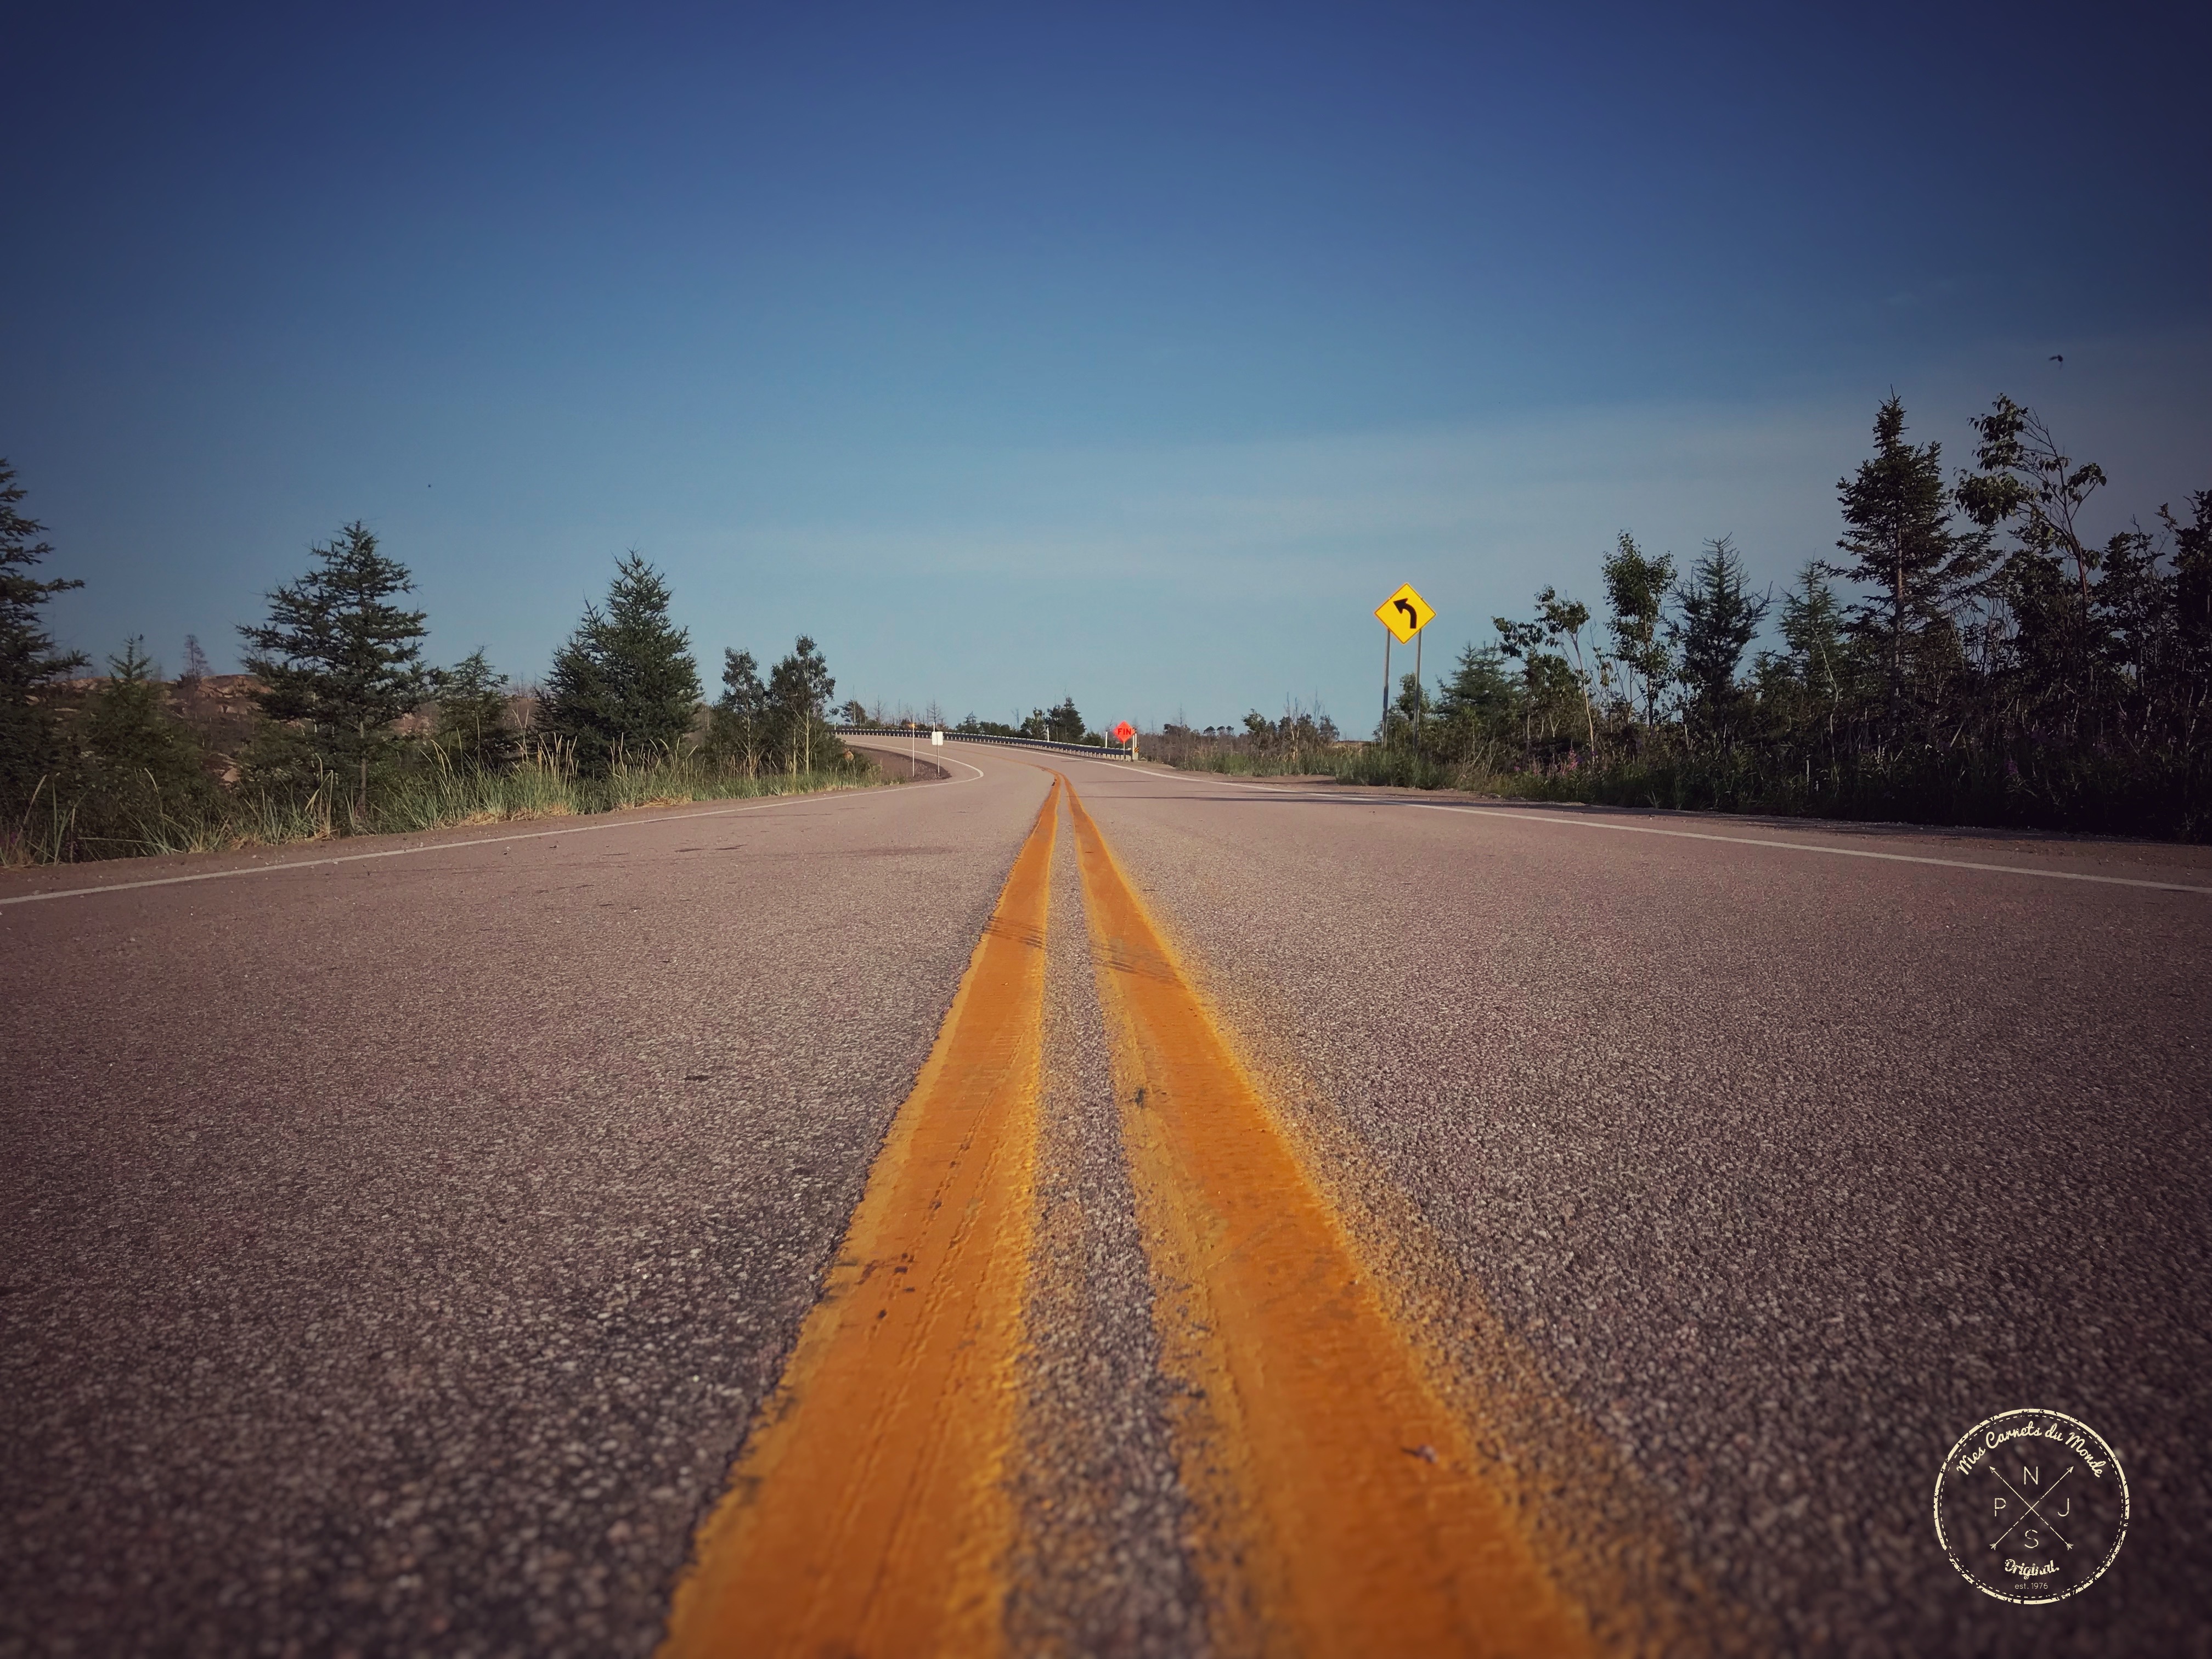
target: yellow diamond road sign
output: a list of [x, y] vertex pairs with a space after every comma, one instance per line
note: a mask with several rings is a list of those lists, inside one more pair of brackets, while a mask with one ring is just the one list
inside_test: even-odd
[[1401, 643], [1408, 641], [1435, 617], [1433, 608], [1407, 583], [1401, 586], [1373, 613]]

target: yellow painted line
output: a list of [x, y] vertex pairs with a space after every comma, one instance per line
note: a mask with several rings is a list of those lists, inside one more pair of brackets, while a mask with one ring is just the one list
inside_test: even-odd
[[1197, 1565], [1208, 1589], [1210, 1632], [1218, 1652], [1310, 1655], [1578, 1655], [1595, 1647], [1588, 1618], [1553, 1583], [1505, 1497], [1481, 1477], [1468, 1427], [1432, 1388], [1409, 1338], [1392, 1318], [1335, 1212], [1307, 1172], [1071, 787], [1079, 866], [1142, 1226], [1158, 1288], [1155, 1315], [1166, 1365], [1185, 1386], [1175, 1427], [1179, 1465], [1198, 1513]]
[[1015, 1367], [1034, 1223], [1034, 1171], [1049, 874], [1061, 785], [1056, 782], [1019, 854], [930, 1056], [896, 1119], [817, 1304], [806, 1320], [779, 1386], [756, 1420], [724, 1499], [702, 1528], [674, 1601], [662, 1656], [994, 1654], [1002, 1647], [1003, 1573], [1015, 1520], [1002, 1475], [1015, 1425]]

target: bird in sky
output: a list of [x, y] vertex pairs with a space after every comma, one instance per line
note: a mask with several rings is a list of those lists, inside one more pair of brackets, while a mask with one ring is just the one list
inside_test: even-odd
[[2053, 354], [2048, 360], [2056, 362], [2063, 363], [2064, 360], [2063, 355]]

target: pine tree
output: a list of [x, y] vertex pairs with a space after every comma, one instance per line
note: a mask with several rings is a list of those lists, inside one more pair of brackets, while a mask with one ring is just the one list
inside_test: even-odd
[[109, 658], [110, 677], [91, 697], [76, 725], [76, 734], [85, 753], [88, 799], [81, 816], [123, 821], [141, 830], [151, 821], [197, 816], [213, 809], [217, 794], [196, 735], [164, 709], [157, 670], [143, 653], [142, 639], [133, 637], [120, 656]]
[[1828, 566], [1815, 559], [1802, 567], [1795, 586], [1784, 592], [1779, 627], [1788, 653], [1777, 665], [1783, 677], [1772, 687], [1796, 714], [1824, 721], [1826, 736], [1832, 740], [1836, 719], [1847, 691], [1855, 687], [1857, 660], [1844, 632], [1844, 611], [1828, 582]]
[[1784, 592], [1779, 628], [1802, 682], [1832, 696], [1840, 687], [1843, 641], [1842, 611], [1827, 581], [1826, 567], [1818, 561], [1810, 561], [1799, 571], [1796, 586]]
[[1477, 647], [1470, 642], [1462, 652], [1451, 677], [1443, 683], [1434, 707], [1437, 718], [1448, 721], [1466, 719], [1486, 726], [1511, 720], [1517, 688], [1504, 671], [1503, 653], [1497, 646]]
[[620, 761], [640, 762], [675, 751], [692, 726], [702, 693], [687, 633], [669, 622], [670, 592], [660, 574], [635, 550], [619, 560], [605, 611], [588, 605], [583, 620], [557, 653], [545, 683], [538, 724], [548, 735], [571, 746], [578, 767], [590, 775], [603, 775]]
[[1748, 593], [1744, 563], [1728, 536], [1706, 543], [1706, 552], [1693, 565], [1691, 581], [1678, 590], [1675, 598], [1680, 615], [1674, 631], [1680, 652], [1682, 680], [1690, 691], [1692, 717], [1710, 730], [1724, 732], [1732, 728], [1740, 691], [1735, 678], [1744, 653], [1763, 619], [1771, 601]]
[[521, 743], [508, 702], [513, 690], [506, 678], [492, 667], [481, 647], [453, 668], [441, 674], [436, 716], [436, 740], [453, 763], [480, 770], [504, 770], [517, 760]]
[[1071, 695], [1064, 695], [1063, 702], [1046, 711], [1046, 728], [1048, 737], [1054, 741], [1073, 744], [1083, 743], [1087, 726]]
[[403, 609], [392, 601], [414, 587], [408, 568], [379, 552], [376, 538], [356, 520], [328, 544], [310, 548], [319, 564], [296, 581], [269, 593], [269, 622], [239, 629], [249, 647], [245, 666], [262, 683], [255, 700], [268, 720], [295, 727], [299, 755], [291, 739], [274, 735], [261, 746], [257, 772], [272, 782], [287, 772], [329, 771], [346, 778], [354, 789], [356, 811], [365, 808], [371, 772], [387, 760], [395, 744], [392, 726], [427, 698], [433, 683], [421, 659], [426, 613]]
[[40, 624], [40, 609], [53, 594], [82, 586], [77, 580], [39, 580], [28, 574], [53, 550], [40, 537], [45, 526], [15, 510], [26, 493], [3, 457], [0, 459], [0, 809], [10, 809], [9, 818], [26, 804], [61, 760], [60, 733], [50, 712], [33, 699], [40, 690], [88, 663], [83, 653], [60, 651]]
[[1880, 407], [1875, 424], [1875, 454], [1861, 465], [1856, 477], [1838, 480], [1838, 489], [1848, 532], [1837, 545], [1856, 562], [1838, 574], [1875, 587], [1877, 594], [1849, 608], [1847, 630], [1877, 647], [1887, 668], [1893, 706], [1903, 705], [1915, 663], [1933, 634], [1949, 642], [1954, 632], [1951, 616], [1986, 564], [1985, 541], [1978, 536], [1956, 534], [1950, 527], [1950, 499], [1942, 480], [1940, 444], [1917, 447], [1904, 441], [1905, 410], [1893, 395]]

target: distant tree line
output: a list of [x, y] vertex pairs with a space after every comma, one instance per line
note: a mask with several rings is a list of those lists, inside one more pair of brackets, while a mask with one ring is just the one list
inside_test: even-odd
[[1071, 694], [1065, 696], [1061, 702], [1049, 708], [1035, 708], [1028, 717], [1005, 723], [984, 720], [971, 713], [951, 729], [969, 734], [1024, 738], [1103, 747], [1107, 741], [1103, 734], [1089, 729]]
[[[2003, 398], [1974, 421], [1973, 465], [1946, 478], [1940, 444], [1909, 442], [1904, 407], [1892, 397], [1875, 415], [1872, 453], [1838, 483], [1842, 531], [1833, 556], [1808, 561], [1781, 595], [1753, 591], [1730, 538], [1711, 539], [1684, 571], [1623, 531], [1601, 567], [1603, 614], [1546, 586], [1528, 618], [1494, 618], [1495, 639], [1469, 646], [1433, 687], [1407, 676], [1376, 738], [1409, 781], [1483, 781], [1523, 793], [1618, 803], [2081, 830], [2203, 839], [2212, 835], [2212, 777], [2206, 719], [2212, 692], [2212, 490], [2093, 543], [2081, 526], [2085, 507], [2107, 481], [2100, 466], [2073, 459], [2034, 412]], [[1771, 617], [1779, 647], [1751, 651]]]
[[26, 491], [0, 459], [0, 858], [76, 858], [423, 824], [488, 813], [585, 810], [637, 801], [794, 787], [859, 768], [828, 720], [836, 684], [814, 641], [803, 636], [763, 680], [750, 652], [726, 651], [722, 696], [706, 705], [687, 633], [669, 620], [670, 592], [663, 576], [635, 552], [620, 559], [604, 604], [589, 605], [534, 695], [508, 682], [478, 649], [449, 668], [426, 663], [427, 614], [404, 603], [413, 578], [358, 521], [313, 549], [309, 570], [269, 594], [266, 620], [241, 626], [251, 714], [229, 754], [216, 751], [205, 719], [207, 661], [196, 640], [187, 640], [184, 672], [171, 689], [134, 637], [88, 689], [75, 679], [88, 659], [58, 648], [41, 623], [44, 604], [81, 582], [34, 574], [52, 550], [40, 524], [18, 510]]
[[1049, 708], [1036, 708], [1026, 718], [1017, 712], [1006, 722], [983, 719], [972, 712], [954, 723], [933, 701], [918, 714], [903, 705], [894, 714], [880, 702], [872, 709], [858, 701], [850, 701], [840, 707], [837, 716], [849, 726], [913, 726], [924, 729], [934, 726], [968, 735], [1042, 740], [1105, 747], [1109, 739], [1101, 732], [1091, 729], [1071, 695], [1064, 695], [1061, 702]]
[[1241, 725], [1194, 727], [1181, 720], [1166, 723], [1142, 751], [1171, 764], [1200, 769], [1297, 773], [1340, 771], [1349, 775], [1357, 770], [1358, 757], [1343, 754], [1340, 733], [1334, 721], [1316, 703], [1310, 707], [1292, 700], [1279, 717], [1271, 718], [1255, 709], [1247, 713]]

